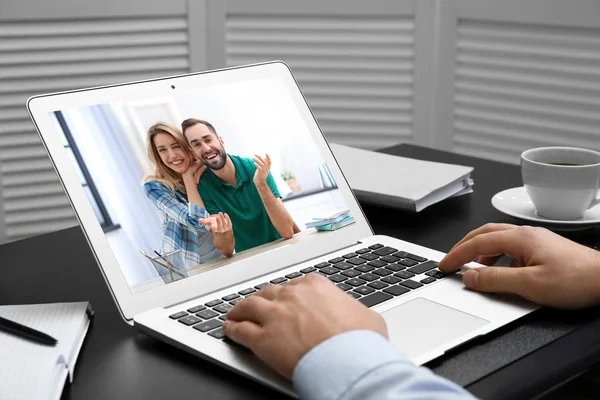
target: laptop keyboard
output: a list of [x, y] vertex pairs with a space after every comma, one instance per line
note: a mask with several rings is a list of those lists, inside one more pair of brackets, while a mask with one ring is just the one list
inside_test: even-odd
[[233, 305], [263, 288], [275, 284], [284, 284], [293, 279], [312, 273], [318, 273], [325, 276], [333, 282], [342, 290], [368, 307], [372, 307], [391, 299], [409, 293], [413, 290], [435, 282], [447, 276], [437, 269], [437, 263], [420, 256], [380, 244], [376, 244], [355, 251], [274, 279], [240, 291], [170, 315], [169, 318], [218, 339], [222, 339], [232, 344], [236, 344], [225, 337], [222, 327], [227, 312]]

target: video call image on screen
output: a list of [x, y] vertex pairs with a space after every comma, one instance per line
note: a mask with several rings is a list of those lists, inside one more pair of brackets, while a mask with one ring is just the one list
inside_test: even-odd
[[202, 273], [280, 246], [301, 242], [316, 234], [321, 235], [351, 225], [354, 221], [332, 175], [284, 84], [277, 77], [214, 86], [197, 91], [178, 91], [169, 96], [145, 97], [135, 101], [115, 102], [55, 111], [50, 115], [64, 140], [64, 146], [78, 172], [84, 190], [133, 294]]

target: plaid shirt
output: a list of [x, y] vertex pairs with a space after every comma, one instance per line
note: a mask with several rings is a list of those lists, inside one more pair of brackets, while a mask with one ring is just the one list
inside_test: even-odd
[[185, 264], [188, 269], [221, 256], [220, 252], [214, 246], [211, 235], [207, 227], [199, 223], [198, 218], [209, 218], [209, 214], [205, 209], [191, 203], [178, 191], [173, 192], [165, 185], [157, 181], [152, 180], [144, 183], [143, 187], [146, 194], [156, 207], [161, 220], [163, 232], [161, 252], [168, 252], [181, 249]]

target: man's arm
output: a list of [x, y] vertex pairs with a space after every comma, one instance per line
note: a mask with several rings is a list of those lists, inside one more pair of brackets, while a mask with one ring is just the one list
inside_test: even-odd
[[268, 154], [264, 158], [257, 155], [254, 159], [257, 169], [254, 178], [254, 182], [264, 205], [271, 222], [275, 228], [284, 239], [289, 239], [295, 234], [294, 230], [295, 223], [280, 198], [277, 198], [271, 187], [276, 187], [274, 180], [270, 172], [271, 161]]
[[369, 330], [356, 330], [337, 335], [319, 344], [305, 355], [300, 361], [293, 372], [292, 379], [295, 390], [301, 399], [325, 399], [358, 400], [370, 399], [385, 400], [398, 399], [473, 400], [473, 396], [457, 385], [433, 374], [430, 370], [415, 365], [402, 354], [381, 335]]
[[318, 274], [310, 274], [302, 278], [293, 279], [285, 286], [271, 285], [237, 304], [229, 311], [223, 327], [227, 336], [254, 351], [256, 355], [281, 374], [292, 379], [296, 391], [301, 399], [348, 400], [371, 399], [440, 399], [444, 400], [473, 399], [469, 393], [451, 382], [415, 365], [391, 345], [387, 339], [387, 329], [383, 318], [343, 292], [326, 278]]

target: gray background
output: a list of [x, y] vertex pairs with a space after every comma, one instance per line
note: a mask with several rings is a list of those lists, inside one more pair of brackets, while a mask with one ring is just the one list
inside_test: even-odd
[[547, 145], [574, 145], [600, 149], [600, 2], [592, 0], [377, 0], [366, 2], [357, 0], [284, 2], [273, 0], [171, 0], [105, 0], [101, 2], [4, 0], [0, 1], [0, 243], [66, 228], [78, 224], [23, 104], [30, 95], [149, 78], [278, 59], [289, 64], [329, 141], [371, 149], [406, 142], [512, 163], [519, 163], [519, 154], [526, 148]]

